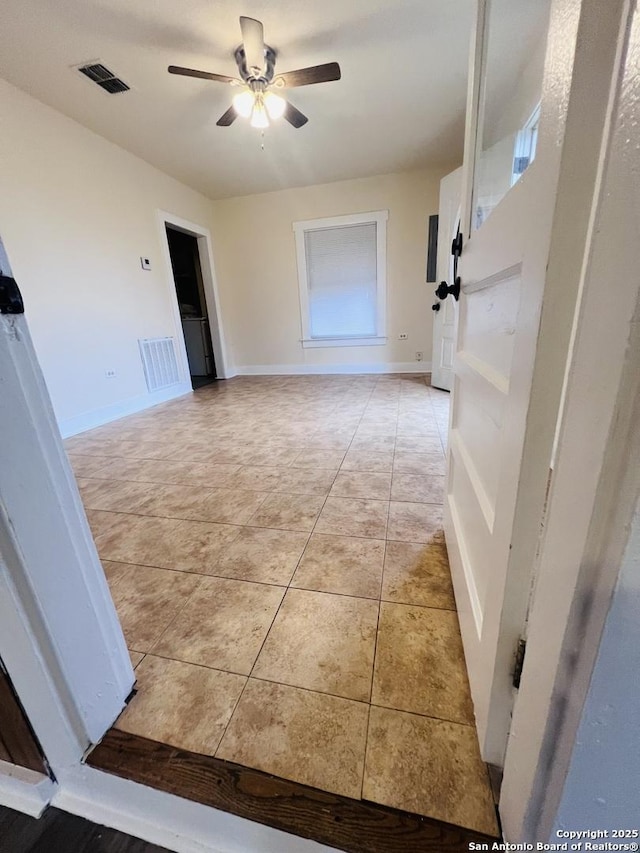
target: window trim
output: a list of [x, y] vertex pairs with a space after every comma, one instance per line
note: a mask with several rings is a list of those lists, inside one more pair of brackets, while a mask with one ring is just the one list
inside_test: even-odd
[[[295, 234], [302, 335], [301, 342], [303, 348], [338, 347], [345, 346], [382, 346], [387, 343], [386, 328], [386, 254], [388, 209], [369, 212], [293, 222], [293, 230]], [[328, 229], [354, 225], [375, 224], [376, 224], [376, 255], [377, 275], [376, 334], [365, 336], [340, 336], [312, 337], [310, 329], [307, 265], [305, 238], [305, 231]]]

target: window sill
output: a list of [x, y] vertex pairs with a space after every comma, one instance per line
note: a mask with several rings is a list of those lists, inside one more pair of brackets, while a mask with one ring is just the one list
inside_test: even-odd
[[360, 346], [385, 346], [388, 340], [386, 336], [370, 336], [358, 338], [327, 338], [305, 339], [301, 341], [303, 348], [339, 347]]

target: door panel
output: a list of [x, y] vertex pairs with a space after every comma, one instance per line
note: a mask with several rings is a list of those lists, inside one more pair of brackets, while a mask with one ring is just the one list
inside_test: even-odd
[[[478, 0], [478, 18], [471, 69], [462, 199], [463, 249], [458, 268], [461, 281], [450, 432], [445, 529], [482, 755], [487, 762], [502, 765], [513, 695], [508, 672], [518, 637], [503, 628], [514, 518], [555, 201], [564, 116], [555, 112], [543, 128], [553, 99], [542, 94], [542, 123], [534, 158], [513, 180], [514, 159], [523, 151], [518, 131], [522, 119], [540, 100], [540, 80], [550, 3], [513, 0]], [[509, 601], [528, 596], [531, 577], [525, 577], [518, 590], [510, 590]], [[487, 179], [489, 161], [495, 179], [498, 149], [501, 153], [502, 183]], [[565, 0], [557, 0], [558, 11]]]

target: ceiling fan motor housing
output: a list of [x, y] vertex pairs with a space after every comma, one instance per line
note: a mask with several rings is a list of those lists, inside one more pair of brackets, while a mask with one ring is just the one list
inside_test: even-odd
[[276, 53], [274, 49], [267, 45], [264, 46], [265, 50], [264, 69], [263, 73], [260, 77], [256, 78], [247, 66], [245, 51], [242, 44], [235, 51], [234, 56], [241, 77], [244, 82], [248, 84], [252, 81], [258, 80], [268, 85], [273, 80], [275, 71]]

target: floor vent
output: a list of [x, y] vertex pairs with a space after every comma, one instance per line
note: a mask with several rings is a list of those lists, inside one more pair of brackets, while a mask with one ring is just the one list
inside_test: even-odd
[[79, 67], [78, 70], [84, 75], [94, 82], [110, 94], [114, 94], [128, 91], [130, 87], [105, 66], [100, 63], [93, 63]]
[[173, 337], [164, 337], [163, 338], [143, 339], [138, 340], [148, 391], [152, 392], [178, 383], [180, 379]]

